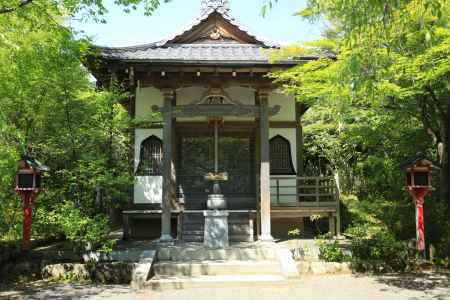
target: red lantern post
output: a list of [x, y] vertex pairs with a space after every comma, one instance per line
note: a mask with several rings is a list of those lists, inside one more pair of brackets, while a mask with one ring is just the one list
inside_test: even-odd
[[15, 190], [21, 199], [23, 211], [23, 233], [22, 250], [27, 251], [31, 249], [31, 230], [32, 208], [33, 203], [36, 199], [41, 191], [41, 175], [43, 171], [48, 171], [47, 167], [41, 164], [36, 160], [25, 155], [19, 163], [19, 167], [16, 173], [16, 186]]
[[19, 195], [22, 201], [23, 215], [23, 231], [22, 250], [27, 251], [31, 248], [31, 227], [32, 209], [32, 205], [39, 193], [39, 190], [33, 190], [28, 191], [24, 190], [16, 189], [16, 191]]
[[407, 172], [406, 185], [404, 189], [410, 194], [415, 205], [416, 217], [416, 242], [418, 251], [423, 254], [425, 253], [425, 242], [424, 217], [423, 208], [425, 197], [433, 189], [431, 185], [431, 172], [433, 165], [429, 160], [419, 158], [409, 163], [406, 169]]
[[430, 190], [426, 188], [418, 188], [409, 190], [408, 191], [412, 198], [415, 204], [416, 218], [416, 236], [417, 250], [422, 253], [425, 251], [425, 241], [424, 224], [424, 220], [423, 209], [424, 199], [426, 195]]

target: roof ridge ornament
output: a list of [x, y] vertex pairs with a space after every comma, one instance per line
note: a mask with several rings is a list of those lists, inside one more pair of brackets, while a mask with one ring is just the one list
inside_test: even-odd
[[201, 11], [202, 9], [202, 15], [208, 15], [215, 11], [216, 11], [222, 14], [229, 14], [230, 10], [229, 0], [202, 0]]

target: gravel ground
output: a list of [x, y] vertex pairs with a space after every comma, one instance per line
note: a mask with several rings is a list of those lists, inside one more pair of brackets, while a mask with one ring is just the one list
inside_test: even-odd
[[140, 292], [133, 291], [129, 286], [110, 286], [49, 284], [45, 282], [36, 282], [20, 288], [9, 288], [0, 292], [0, 299], [103, 299], [116, 300], [123, 299], [130, 300], [134, 299], [169, 300], [232, 299], [273, 300], [277, 299], [288, 300], [316, 299], [357, 300], [400, 300], [404, 299], [413, 300], [425, 299], [442, 300], [450, 300], [450, 278], [449, 274], [426, 273], [418, 275], [357, 276], [353, 275], [326, 276], [316, 277], [306, 277], [298, 281], [292, 282], [286, 286], [251, 287], [247, 286], [219, 288], [205, 288], [152, 291], [148, 290]]

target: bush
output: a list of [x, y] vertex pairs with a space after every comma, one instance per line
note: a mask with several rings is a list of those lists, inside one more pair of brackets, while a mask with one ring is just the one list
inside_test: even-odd
[[337, 262], [341, 263], [342, 262], [349, 261], [350, 257], [349, 256], [344, 254], [337, 241], [323, 240], [319, 242], [319, 249], [320, 251], [319, 258], [327, 262]]
[[107, 236], [110, 230], [107, 217], [103, 215], [97, 215], [93, 217], [89, 217], [82, 214], [80, 210], [76, 208], [72, 202], [67, 201], [58, 207], [54, 212], [50, 213], [48, 217], [59, 229], [65, 236], [70, 241], [74, 242], [74, 250], [82, 252], [87, 250], [87, 251], [110, 247], [110, 241], [107, 240]]
[[359, 271], [403, 271], [408, 267], [409, 261], [408, 245], [401, 241], [397, 241], [393, 235], [387, 231], [382, 230], [370, 236], [367, 235], [364, 227], [352, 228], [353, 237], [350, 246], [352, 253], [352, 261]]

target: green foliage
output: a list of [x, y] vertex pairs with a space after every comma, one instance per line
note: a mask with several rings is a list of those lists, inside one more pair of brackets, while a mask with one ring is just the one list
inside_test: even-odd
[[[106, 21], [103, 17], [108, 11], [106, 7], [106, 1], [102, 0], [38, 0], [0, 0], [0, 14], [16, 14], [27, 17], [35, 12], [48, 13], [48, 10], [52, 10], [53, 12], [57, 12], [62, 15], [67, 15], [81, 19], [92, 18], [97, 21], [106, 22]], [[145, 15], [150, 15], [163, 3], [169, 2], [172, 0], [114, 0], [114, 4], [123, 8], [124, 13], [128, 13], [132, 10], [137, 10], [139, 5], [143, 7]], [[45, 18], [49, 16], [41, 15], [41, 18]]]
[[334, 240], [319, 240], [318, 245], [319, 243], [319, 252], [320, 250], [319, 258], [327, 262], [340, 262], [338, 263], [349, 261], [350, 257], [344, 254], [344, 253], [339, 245], [338, 241]]
[[[13, 191], [14, 177], [18, 160], [27, 144], [33, 144], [33, 155], [50, 167], [51, 171], [45, 175], [43, 184], [46, 190], [39, 196], [34, 210], [33, 227], [33, 238], [64, 236], [84, 246], [88, 244], [94, 247], [100, 247], [109, 227], [104, 215], [113, 209], [120, 207], [127, 198], [132, 181], [128, 171], [128, 136], [129, 119], [125, 110], [120, 103], [127, 95], [118, 89], [108, 92], [97, 91], [90, 81], [88, 72], [82, 65], [82, 61], [88, 50], [88, 41], [75, 39], [71, 29], [61, 25], [61, 18], [65, 13], [65, 9], [75, 12], [94, 3], [94, 1], [64, 1], [68, 7], [57, 6], [51, 1], [34, 1], [11, 12], [0, 14], [0, 154], [0, 239], [14, 240], [21, 238], [21, 225], [22, 217], [20, 201]], [[0, 1], [0, 12], [3, 6], [16, 3]], [[100, 202], [96, 202], [97, 191], [101, 191]]]
[[292, 238], [296, 238], [300, 237], [301, 232], [300, 229], [297, 228], [289, 231], [288, 232], [288, 236]]
[[302, 118], [305, 147], [305, 175], [334, 175], [338, 178], [343, 196], [343, 222], [345, 227], [363, 228], [369, 236], [375, 235], [377, 243], [387, 242], [388, 238], [378, 237], [379, 232], [385, 231], [396, 239], [409, 240], [415, 236], [414, 208], [408, 195], [402, 191], [405, 175], [400, 165], [420, 151], [441, 166], [440, 174], [434, 173], [437, 190], [427, 197], [425, 208], [426, 235], [428, 244], [439, 245], [438, 255], [448, 256], [445, 249], [448, 238], [449, 187], [450, 173], [450, 104], [448, 96], [450, 92], [450, 49], [449, 36], [450, 6], [448, 0], [360, 1], [310, 0], [299, 15], [313, 21], [320, 19], [329, 23], [332, 27], [324, 33], [324, 38], [311, 45], [298, 45], [273, 53], [274, 59], [304, 55], [305, 49], [316, 54], [320, 59], [272, 75], [287, 93], [294, 95], [309, 108]]
[[386, 231], [380, 231], [370, 236], [368, 236], [364, 227], [354, 227], [351, 231], [353, 235], [352, 237], [351, 244], [352, 260], [358, 269], [364, 268], [365, 270], [384, 271], [394, 270], [395, 271], [404, 271], [408, 265], [409, 259], [409, 254], [407, 244], [403, 242], [396, 240], [393, 235]]
[[91, 250], [100, 248], [105, 244], [109, 230], [108, 218], [104, 215], [98, 214], [92, 217], [85, 216], [72, 202], [67, 201], [60, 204], [52, 212], [46, 212], [41, 209], [36, 211], [35, 219], [42, 224], [55, 229], [58, 228], [60, 232], [64, 233], [65, 237], [76, 245], [77, 250]]

